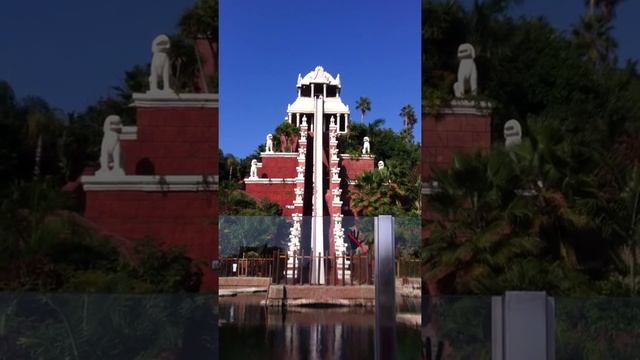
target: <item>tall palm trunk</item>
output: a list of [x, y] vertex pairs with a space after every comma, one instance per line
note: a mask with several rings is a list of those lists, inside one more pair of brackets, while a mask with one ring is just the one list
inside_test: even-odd
[[42, 149], [42, 141], [43, 143], [42, 135], [39, 135], [38, 137], [35, 154], [33, 176], [34, 174], [34, 179], [37, 179], [40, 175], [41, 170], [40, 165], [41, 161]]
[[194, 49], [196, 56], [198, 66], [198, 70], [202, 84], [204, 87], [205, 92], [208, 93], [208, 85], [205, 77], [204, 68], [203, 68], [199, 50], [198, 45], [197, 38], [194, 45]]
[[631, 283], [632, 294], [635, 295], [636, 291], [636, 274], [635, 276], [636, 269], [635, 269], [637, 261], [637, 246], [635, 238], [636, 234], [637, 214], [638, 207], [638, 203], [640, 199], [640, 191], [636, 191], [633, 209], [632, 214], [631, 225], [629, 230], [630, 238], [631, 262], [630, 267]]

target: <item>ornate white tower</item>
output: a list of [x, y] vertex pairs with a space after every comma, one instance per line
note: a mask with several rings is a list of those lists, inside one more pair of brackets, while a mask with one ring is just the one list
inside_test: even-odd
[[[333, 219], [334, 215], [339, 214], [341, 202], [333, 202], [335, 189], [339, 185], [337, 159], [335, 155], [337, 151], [337, 144], [336, 135], [347, 132], [349, 121], [349, 107], [343, 103], [340, 97], [341, 88], [340, 75], [334, 77], [325, 71], [323, 67], [319, 66], [303, 77], [299, 73], [296, 86], [297, 92], [296, 100], [288, 106], [286, 119], [302, 130], [306, 124], [313, 137], [313, 189], [307, 189], [312, 192], [311, 252], [315, 256], [328, 256], [328, 250], [333, 249], [338, 256], [344, 255], [344, 244], [329, 244], [330, 249], [325, 246], [325, 235], [331, 241], [335, 241], [335, 234], [342, 233], [342, 226], [338, 229]], [[312, 264], [311, 283], [317, 283], [322, 284], [326, 282], [325, 275], [324, 262], [319, 259]], [[326, 158], [327, 166], [331, 172], [331, 177], [329, 189], [323, 189], [325, 175], [323, 171]], [[325, 131], [330, 136], [328, 151], [325, 155]], [[324, 217], [332, 217], [329, 227], [325, 229]], [[326, 205], [327, 192], [330, 199]], [[344, 241], [342, 237], [338, 236], [339, 241]], [[327, 204], [329, 212], [324, 211]]]

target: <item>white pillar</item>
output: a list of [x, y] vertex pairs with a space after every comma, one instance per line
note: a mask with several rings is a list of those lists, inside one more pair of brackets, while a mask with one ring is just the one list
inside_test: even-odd
[[314, 85], [312, 82], [311, 87], [311, 98], [314, 98]]
[[[314, 182], [313, 205], [312, 238], [311, 250], [314, 256], [320, 255], [324, 256], [324, 231], [323, 227], [324, 223], [323, 214], [324, 199], [323, 184], [323, 136], [322, 132], [323, 126], [323, 97], [317, 97], [315, 106], [314, 127], [318, 130], [314, 132], [314, 160], [313, 165], [314, 173], [313, 184]], [[312, 266], [312, 275], [311, 284], [323, 284], [325, 283], [323, 262], [318, 259]]]
[[300, 126], [300, 113], [298, 113], [300, 112], [296, 113], [296, 126]]
[[323, 84], [323, 98], [326, 98], [327, 97], [326, 92], [327, 88], [326, 84]]

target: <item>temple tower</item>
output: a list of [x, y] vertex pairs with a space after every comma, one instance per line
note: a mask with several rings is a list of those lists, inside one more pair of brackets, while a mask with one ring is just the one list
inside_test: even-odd
[[[311, 252], [315, 256], [344, 256], [347, 251], [342, 223], [343, 215], [350, 213], [347, 202], [349, 190], [357, 176], [364, 172], [374, 170], [373, 156], [368, 153], [354, 158], [338, 152], [338, 137], [347, 132], [350, 119], [349, 107], [340, 98], [341, 88], [340, 75], [334, 77], [318, 65], [314, 70], [303, 76], [299, 73], [296, 85], [297, 96], [294, 102], [288, 105], [285, 120], [300, 129], [299, 139], [281, 139], [281, 143], [289, 141], [288, 148], [281, 146], [280, 151], [274, 150], [272, 134], [267, 135], [266, 151], [261, 154], [261, 162], [256, 161], [251, 176], [245, 180], [245, 189], [252, 197], [269, 199], [280, 203], [284, 208], [283, 215], [291, 217], [292, 223], [288, 246], [289, 266], [293, 270], [293, 256]], [[341, 268], [344, 264], [335, 264], [329, 269], [324, 269], [324, 262], [319, 259], [311, 263], [309, 283], [320, 284], [333, 282], [337, 271], [349, 278], [350, 272]], [[311, 216], [310, 221], [304, 222], [304, 216]], [[349, 267], [349, 262], [344, 262], [345, 269]]]

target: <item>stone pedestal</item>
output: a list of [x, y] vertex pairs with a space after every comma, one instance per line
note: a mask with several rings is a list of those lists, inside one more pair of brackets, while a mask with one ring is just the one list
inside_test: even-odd
[[453, 100], [449, 106], [434, 112], [424, 109], [422, 120], [422, 177], [423, 181], [430, 179], [433, 167], [440, 168], [446, 168], [450, 166], [456, 153], [471, 152], [477, 150], [489, 150], [491, 143], [491, 127], [490, 104], [483, 102], [475, 102], [460, 100]]
[[218, 230], [217, 226], [218, 208], [218, 94], [173, 94], [157, 93], [133, 94], [137, 123], [135, 127], [125, 127], [120, 136], [124, 157], [125, 174], [121, 176], [85, 175], [81, 179], [86, 198], [85, 216], [108, 232], [132, 240], [148, 236], [155, 237], [167, 245], [184, 247], [187, 255], [201, 264], [204, 273], [202, 291], [215, 292], [218, 286], [217, 276], [211, 268], [212, 261], [218, 258]]

